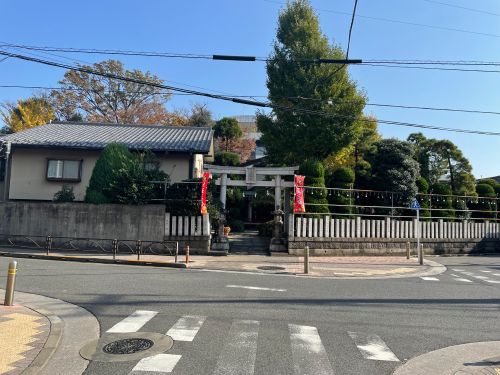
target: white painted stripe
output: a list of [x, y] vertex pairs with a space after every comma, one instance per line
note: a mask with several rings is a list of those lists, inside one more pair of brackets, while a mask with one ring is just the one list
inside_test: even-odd
[[194, 340], [194, 338], [204, 322], [206, 318], [205, 316], [182, 316], [166, 334], [171, 337], [175, 341], [185, 341], [190, 342]]
[[500, 284], [500, 281], [494, 280], [483, 280], [489, 283]]
[[485, 276], [481, 276], [471, 275], [471, 277], [476, 278], [482, 280], [484, 280], [489, 279], [489, 278]]
[[488, 270], [480, 270], [480, 272], [486, 273], [490, 273], [494, 271]]
[[289, 324], [292, 355], [295, 375], [332, 375], [334, 372], [316, 327]]
[[180, 359], [182, 355], [166, 354], [158, 354], [153, 356], [144, 358], [140, 360], [132, 370], [132, 374], [135, 371], [143, 371], [164, 373], [168, 373], [172, 372], [177, 363]]
[[453, 271], [459, 272], [463, 272], [464, 270], [463, 269], [459, 269], [453, 268]]
[[152, 311], [138, 310], [115, 325], [106, 332], [113, 333], [121, 333], [136, 332], [159, 312], [156, 311]]
[[245, 286], [241, 285], [226, 285], [226, 287], [231, 288], [237, 288], [253, 290], [271, 291], [278, 292], [286, 292], [286, 289], [264, 288], [266, 287]]
[[375, 360], [382, 361], [400, 361], [380, 337], [376, 335], [372, 334], [365, 334], [354, 332], [348, 332], [349, 336], [351, 337], [365, 359]]
[[253, 375], [255, 363], [259, 325], [259, 321], [247, 320], [238, 320], [233, 322], [227, 337], [226, 343], [219, 357], [213, 375], [228, 375], [232, 374], [245, 375]]
[[428, 281], [439, 281], [439, 279], [434, 277], [419, 277], [422, 279]]
[[463, 282], [467, 282], [472, 283], [472, 281], [461, 277], [459, 275], [453, 274], [449, 274], [454, 277], [454, 280]]
[[493, 273], [492, 275], [496, 276], [500, 276], [500, 273]]

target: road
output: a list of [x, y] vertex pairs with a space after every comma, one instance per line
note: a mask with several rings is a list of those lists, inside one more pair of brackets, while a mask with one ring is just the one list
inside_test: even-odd
[[[427, 279], [413, 278], [374, 280], [340, 280], [305, 278], [300, 276], [266, 275], [188, 270], [19, 259], [17, 290], [58, 298], [84, 307], [97, 317], [103, 331], [133, 331], [167, 333], [174, 338], [174, 346], [163, 359], [165, 368], [153, 374], [164, 374], [169, 366], [173, 374], [364, 374], [390, 374], [406, 360], [429, 351], [452, 345], [479, 341], [500, 340], [500, 333], [497, 329], [500, 316], [500, 257], [444, 257], [435, 259], [449, 268], [445, 273]], [[138, 362], [91, 362], [85, 374], [150, 374], [146, 372], [132, 371]], [[0, 258], [0, 286], [5, 284], [4, 271], [11, 258]]]

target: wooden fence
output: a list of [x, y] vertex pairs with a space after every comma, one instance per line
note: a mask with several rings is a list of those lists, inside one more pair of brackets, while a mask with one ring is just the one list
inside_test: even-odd
[[500, 223], [463, 221], [459, 222], [445, 221], [441, 220], [433, 222], [425, 221], [420, 221], [417, 227], [417, 220], [396, 220], [389, 218], [382, 220], [363, 219], [359, 217], [352, 219], [340, 219], [327, 216], [320, 218], [309, 218], [289, 216], [289, 236], [299, 238], [393, 238], [417, 238], [418, 228], [422, 239], [467, 239], [500, 238]]

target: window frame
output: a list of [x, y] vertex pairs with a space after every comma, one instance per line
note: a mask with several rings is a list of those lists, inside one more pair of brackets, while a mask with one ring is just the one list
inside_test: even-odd
[[[46, 167], [45, 176], [47, 181], [62, 182], [81, 182], [82, 173], [82, 169], [83, 159], [69, 159], [51, 158], [47, 158], [46, 161]], [[50, 161], [62, 161], [63, 164], [62, 169], [64, 175], [64, 163], [65, 161], [69, 161], [78, 162], [78, 176], [77, 178], [73, 178], [55, 177], [49, 177], [48, 173], [49, 169], [49, 165]]]

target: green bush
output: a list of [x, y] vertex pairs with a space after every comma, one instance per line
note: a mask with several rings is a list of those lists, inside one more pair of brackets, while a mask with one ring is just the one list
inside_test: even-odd
[[258, 232], [259, 236], [266, 237], [272, 237], [273, 233], [274, 221], [271, 220], [264, 223], [259, 224], [258, 227]]
[[476, 185], [476, 191], [479, 197], [494, 197], [496, 196], [494, 188], [492, 185], [485, 183], [478, 183], [480, 184]]
[[428, 193], [429, 189], [429, 185], [428, 181], [424, 178], [420, 176], [421, 177], [417, 178], [416, 183], [418, 188], [418, 192], [421, 193], [425, 194]]
[[[114, 200], [106, 193], [106, 189], [110, 188], [119, 172], [133, 157], [125, 145], [116, 143], [111, 143], [104, 148], [94, 167], [90, 181], [86, 191], [85, 201], [89, 203], [110, 203]], [[98, 200], [93, 201], [95, 198]]]
[[231, 219], [233, 220], [228, 221], [228, 225], [231, 229], [231, 232], [243, 232], [245, 228], [244, 225], [243, 221], [235, 219]]
[[495, 218], [495, 212], [484, 212], [484, 211], [495, 211], [495, 206], [492, 199], [481, 199], [481, 197], [488, 198], [495, 198], [496, 196], [495, 190], [491, 184], [485, 183], [484, 184], [484, 180], [476, 185], [476, 191], [479, 197], [477, 203], [473, 204], [472, 207], [475, 210], [479, 210], [483, 212], [474, 212], [473, 217], [479, 218], [483, 218], [488, 219]]
[[240, 163], [240, 158], [238, 154], [231, 152], [219, 152], [215, 154], [214, 163], [215, 165], [230, 166], [238, 166]]
[[72, 187], [68, 185], [63, 185], [61, 190], [55, 193], [53, 200], [55, 202], [72, 202], [75, 200], [75, 196], [73, 191], [73, 187]]

